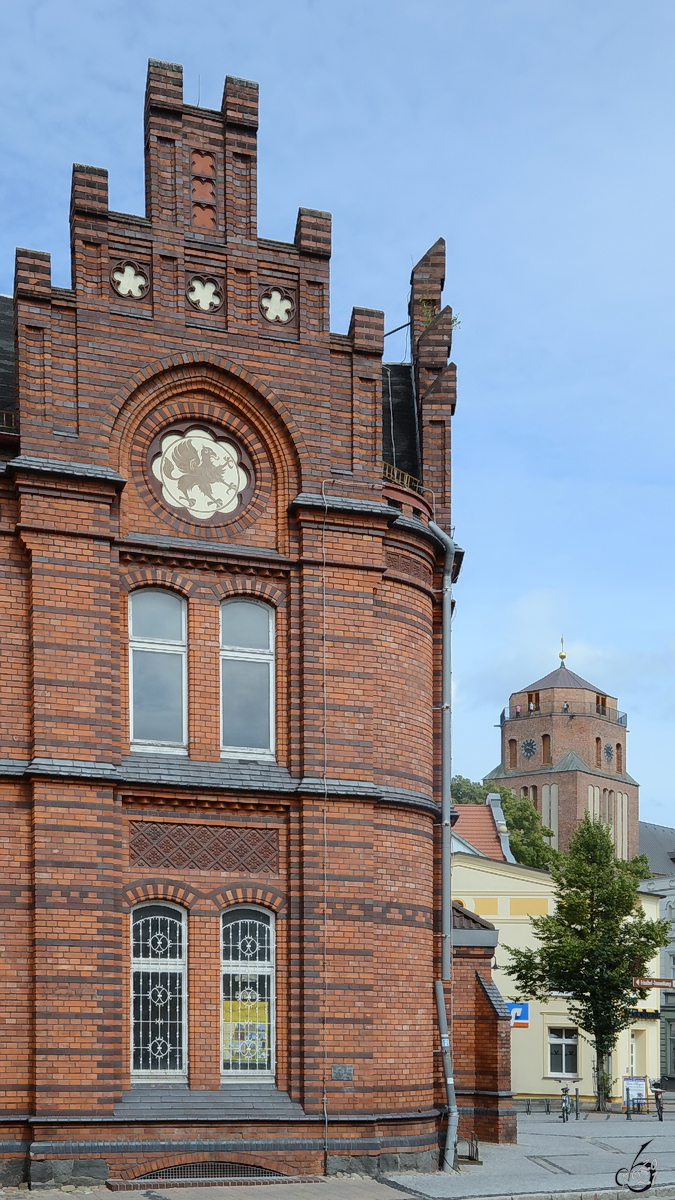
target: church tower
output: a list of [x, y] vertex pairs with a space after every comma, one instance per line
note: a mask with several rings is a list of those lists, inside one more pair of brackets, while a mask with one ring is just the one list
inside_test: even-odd
[[501, 713], [501, 762], [484, 780], [507, 786], [517, 794], [530, 797], [542, 817], [542, 823], [553, 830], [552, 845], [565, 851], [576, 827], [586, 811], [610, 825], [618, 857], [627, 858], [638, 853], [638, 784], [626, 771], [627, 715], [618, 709], [618, 699], [580, 677], [565, 665], [565, 651], [560, 652], [560, 667], [511, 695], [509, 705]]

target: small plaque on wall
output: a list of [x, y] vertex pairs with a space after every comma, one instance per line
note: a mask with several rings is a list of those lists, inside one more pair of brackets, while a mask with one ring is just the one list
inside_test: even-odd
[[331, 1070], [331, 1077], [333, 1081], [352, 1081], [354, 1076], [354, 1067], [350, 1064], [333, 1064]]

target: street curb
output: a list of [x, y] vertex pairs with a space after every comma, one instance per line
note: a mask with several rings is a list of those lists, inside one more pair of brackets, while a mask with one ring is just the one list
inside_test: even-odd
[[[377, 1181], [401, 1191], [403, 1195], [419, 1197], [423, 1200], [625, 1200], [632, 1194], [626, 1189], [581, 1189], [562, 1191], [519, 1192], [499, 1194], [489, 1193], [482, 1195], [455, 1193], [443, 1197], [416, 1190], [408, 1185], [404, 1185], [382, 1176], [378, 1176]], [[667, 1197], [675, 1199], [675, 1181], [674, 1183], [658, 1185], [648, 1189], [649, 1197]]]

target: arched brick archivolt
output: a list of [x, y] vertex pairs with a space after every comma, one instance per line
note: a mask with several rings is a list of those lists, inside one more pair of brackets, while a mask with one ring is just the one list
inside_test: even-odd
[[129, 592], [142, 587], [149, 587], [166, 589], [172, 591], [185, 598], [189, 598], [198, 585], [194, 579], [177, 570], [150, 566], [130, 566], [120, 572], [121, 586]]
[[[288, 504], [301, 488], [301, 459], [307, 461], [302, 433], [288, 410], [265, 384], [232, 362], [213, 355], [182, 354], [165, 358], [138, 373], [116, 400], [119, 409], [110, 436], [110, 462], [136, 489], [147, 509], [178, 532], [207, 539], [242, 533], [274, 506], [276, 515], [275, 548], [285, 552]], [[147, 457], [154, 439], [168, 428], [183, 421], [196, 421], [222, 429], [244, 448], [252, 463], [255, 482], [252, 495], [239, 512], [223, 519], [223, 523], [205, 525], [188, 519], [180, 508], [170, 512], [155, 493], [154, 481], [148, 474]], [[129, 503], [128, 488], [122, 498], [122, 518]]]
[[[116, 1179], [129, 1181], [141, 1179], [144, 1175], [190, 1164], [225, 1163], [262, 1168], [268, 1170], [278, 1171], [281, 1176], [301, 1173], [293, 1159], [292, 1153], [280, 1151], [273, 1146], [268, 1152], [248, 1153], [237, 1150], [217, 1152], [186, 1151], [176, 1154], [166, 1154], [136, 1161], [133, 1166], [121, 1167], [113, 1171]], [[147, 1180], [147, 1187], [161, 1186], [162, 1180]], [[257, 1179], [253, 1178], [249, 1182], [256, 1183]]]
[[197, 901], [204, 898], [204, 893], [182, 882], [164, 878], [140, 879], [124, 886], [122, 895], [129, 909], [141, 902], [151, 900], [160, 900], [169, 901], [180, 905], [189, 910]]
[[287, 915], [288, 899], [285, 893], [274, 887], [263, 884], [259, 885], [243, 882], [232, 881], [227, 887], [218, 889], [209, 893], [209, 897], [219, 908], [223, 909], [238, 904], [256, 904], [270, 909], [275, 912], [277, 919], [282, 919]]

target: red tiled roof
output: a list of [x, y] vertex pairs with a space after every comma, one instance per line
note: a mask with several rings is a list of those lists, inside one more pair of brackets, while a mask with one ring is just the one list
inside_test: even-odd
[[500, 839], [496, 829], [491, 806], [485, 805], [458, 804], [459, 818], [453, 827], [453, 832], [489, 857], [501, 861], [505, 861]]

